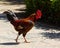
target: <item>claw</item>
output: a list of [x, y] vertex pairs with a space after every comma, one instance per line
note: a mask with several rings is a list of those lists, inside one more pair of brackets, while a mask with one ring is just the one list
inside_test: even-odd
[[31, 42], [23, 41], [26, 43], [30, 43]]
[[15, 39], [16, 43], [18, 42], [17, 39]]

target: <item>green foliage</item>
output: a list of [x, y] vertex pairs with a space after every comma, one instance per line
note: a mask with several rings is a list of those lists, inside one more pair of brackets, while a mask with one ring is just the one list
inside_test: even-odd
[[43, 20], [47, 22], [55, 24], [59, 24], [60, 20], [60, 0], [25, 0], [26, 5], [27, 9], [27, 13], [30, 14], [34, 12], [38, 9], [40, 9], [41, 10], [43, 14], [42, 19]]
[[36, 8], [35, 4], [35, 0], [25, 0], [27, 10], [27, 14], [31, 14], [31, 13], [35, 12], [35, 6]]

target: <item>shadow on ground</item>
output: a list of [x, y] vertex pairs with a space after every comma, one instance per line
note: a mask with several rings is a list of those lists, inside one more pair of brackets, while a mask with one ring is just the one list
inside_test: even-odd
[[44, 32], [46, 33], [41, 33], [41, 35], [44, 35], [42, 36], [48, 38], [53, 39], [60, 39], [60, 33], [54, 33]]
[[53, 26], [43, 22], [37, 21], [35, 25], [36, 29], [41, 29], [39, 28], [46, 30], [50, 30], [51, 28], [51, 30], [55, 29], [56, 30], [60, 30], [60, 27], [56, 26]]
[[25, 13], [26, 9], [14, 9], [17, 11], [24, 11]]
[[12, 5], [19, 4], [25, 4], [24, 1], [25, 0], [2, 0], [0, 1], [7, 2], [11, 2], [8, 4]]
[[0, 14], [0, 20], [7, 20], [7, 17], [5, 16], [1, 16]]
[[0, 45], [18, 45], [19, 43], [12, 42], [9, 42], [5, 43], [0, 43]]

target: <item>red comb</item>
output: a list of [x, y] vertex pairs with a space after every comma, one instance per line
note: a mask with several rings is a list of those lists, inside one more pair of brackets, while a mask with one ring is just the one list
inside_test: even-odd
[[42, 14], [43, 13], [39, 10], [37, 10], [36, 13], [36, 19], [37, 19], [41, 18]]

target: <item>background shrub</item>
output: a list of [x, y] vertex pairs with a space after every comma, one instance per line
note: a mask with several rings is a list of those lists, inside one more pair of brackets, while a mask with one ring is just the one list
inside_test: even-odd
[[60, 25], [60, 0], [25, 0], [26, 5], [27, 9], [27, 13], [28, 15], [34, 12], [38, 9], [40, 9], [42, 11], [43, 15], [41, 20], [50, 24], [51, 24], [51, 23], [55, 25], [56, 23], [56, 25]]

